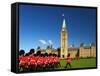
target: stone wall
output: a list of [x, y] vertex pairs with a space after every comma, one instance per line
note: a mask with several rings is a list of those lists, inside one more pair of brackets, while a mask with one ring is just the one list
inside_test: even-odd
[[78, 49], [80, 50], [79, 55], [79, 57], [96, 57], [96, 46], [84, 47], [86, 46], [82, 46]]
[[77, 50], [72, 50], [74, 51], [68, 51], [69, 54], [70, 52], [70, 57], [72, 58], [76, 58], [75, 57], [77, 53]]

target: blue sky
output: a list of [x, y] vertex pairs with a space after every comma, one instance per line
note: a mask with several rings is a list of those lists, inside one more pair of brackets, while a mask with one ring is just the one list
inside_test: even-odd
[[[19, 8], [19, 28], [20, 26], [19, 33], [19, 49], [24, 49], [26, 53], [27, 52], [32, 48], [35, 48], [35, 50], [37, 46], [39, 46], [43, 49], [44, 47], [45, 49], [47, 45], [46, 44], [42, 44], [39, 40], [44, 40], [46, 41], [51, 40], [53, 44], [53, 47], [56, 48], [60, 47], [60, 34], [63, 21], [63, 20], [65, 17], [66, 22], [66, 26], [67, 26], [66, 30], [68, 31], [68, 44], [69, 48], [70, 46], [74, 41], [75, 46], [78, 47], [79, 47], [80, 43], [83, 42], [88, 45], [92, 42], [96, 42], [96, 9], [92, 8], [81, 8], [73, 7], [75, 8], [69, 7], [61, 7], [45, 6], [27, 5], [20, 5]], [[66, 15], [63, 17], [62, 14]]]

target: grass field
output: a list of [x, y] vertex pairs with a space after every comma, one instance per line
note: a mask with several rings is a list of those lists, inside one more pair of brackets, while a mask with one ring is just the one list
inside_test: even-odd
[[[96, 58], [83, 58], [85, 59], [74, 60], [74, 58], [71, 62], [71, 66], [73, 66], [70, 68], [83, 68], [96, 67]], [[61, 65], [60, 69], [63, 69], [66, 65], [66, 60], [65, 59], [61, 59], [60, 62]]]

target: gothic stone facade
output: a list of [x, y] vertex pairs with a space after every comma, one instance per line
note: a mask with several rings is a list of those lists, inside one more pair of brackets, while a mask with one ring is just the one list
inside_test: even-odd
[[[76, 56], [77, 54], [79, 58], [83, 58], [92, 57], [96, 57], [96, 46], [97, 45], [93, 44], [90, 46], [81, 46], [81, 44], [79, 48], [73, 47], [68, 48], [68, 53], [70, 53], [70, 57], [73, 58], [77, 57]], [[58, 55], [59, 54], [57, 50], [58, 49], [54, 49], [52, 48], [53, 49], [49, 48], [45, 50], [44, 53], [47, 52], [45, 53], [51, 54], [49, 53], [56, 54]], [[66, 58], [68, 56], [66, 55], [64, 58]], [[60, 49], [60, 53], [61, 55], [61, 51]], [[59, 57], [62, 58], [64, 57]]]
[[[79, 48], [74, 47], [74, 44], [72, 47], [68, 48], [68, 33], [66, 29], [66, 25], [65, 20], [64, 18], [61, 31], [60, 36], [60, 46], [61, 44], [60, 53], [60, 58], [66, 58], [68, 53], [70, 53], [71, 58], [75, 58], [77, 54], [78, 56], [78, 57], [82, 58], [91, 57], [96, 57], [96, 45], [94, 44], [89, 45], [91, 46], [85, 46], [82, 44], [81, 43]], [[49, 53], [55, 54], [59, 54], [57, 50], [58, 49], [54, 49], [49, 48], [47, 49], [46, 49], [45, 53], [46, 51], [49, 55]], [[44, 51], [43, 50], [43, 52], [44, 52]]]
[[96, 45], [94, 44], [95, 45], [87, 46], [81, 46], [78, 48], [73, 47], [69, 48], [68, 49], [68, 53], [70, 53], [71, 57], [71, 58], [75, 58], [77, 54], [79, 57], [79, 58], [83, 58], [92, 57], [96, 57]]
[[79, 56], [82, 57], [96, 57], [96, 46], [97, 45], [93, 44], [90, 46], [80, 46], [79, 50], [80, 50]]
[[65, 20], [64, 18], [62, 28], [61, 30], [60, 41], [61, 48], [60, 53], [60, 57], [62, 58], [66, 58], [68, 53], [70, 53], [71, 57], [71, 58], [75, 58], [76, 55], [79, 55], [77, 56], [82, 58], [83, 57], [96, 57], [96, 46], [97, 45], [93, 44], [90, 46], [83, 46], [83, 44], [81, 44], [79, 48], [75, 48], [74, 46], [70, 48], [68, 48], [68, 33], [66, 29], [66, 25]]

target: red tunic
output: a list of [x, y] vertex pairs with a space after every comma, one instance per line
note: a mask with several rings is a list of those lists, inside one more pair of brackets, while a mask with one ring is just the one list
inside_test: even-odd
[[59, 62], [60, 62], [59, 58], [57, 57], [56, 56], [56, 61]]
[[49, 63], [53, 63], [54, 62], [54, 58], [53, 57], [49, 57]]
[[19, 58], [20, 62], [19, 60], [19, 65], [24, 65], [25, 63], [25, 57], [24, 56], [20, 56]]
[[32, 65], [36, 65], [36, 57], [32, 56], [31, 55], [30, 62], [27, 64]]
[[19, 60], [20, 60], [25, 56], [20, 56], [19, 54]]
[[32, 54], [30, 55], [29, 56], [30, 59], [34, 57], [34, 54]]
[[54, 57], [53, 60], [54, 63], [58, 62], [57, 61], [56, 57]]
[[27, 55], [25, 58], [25, 63], [28, 64], [29, 63], [29, 59], [30, 59]]
[[41, 57], [41, 64], [44, 64], [44, 59], [45, 58]]
[[37, 61], [37, 65], [41, 65], [41, 58], [39, 57]]
[[49, 57], [45, 57], [44, 60], [44, 64], [48, 64], [49, 62]]
[[69, 63], [70, 65], [71, 60], [70, 56], [69, 58], [68, 56], [66, 60], [68, 65]]

